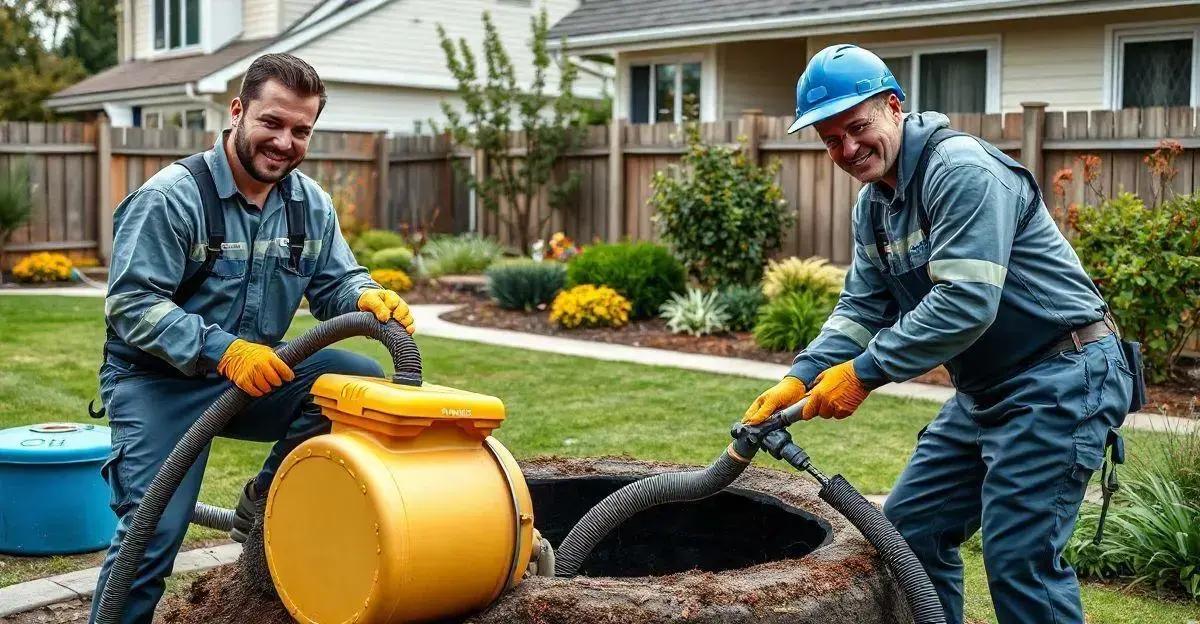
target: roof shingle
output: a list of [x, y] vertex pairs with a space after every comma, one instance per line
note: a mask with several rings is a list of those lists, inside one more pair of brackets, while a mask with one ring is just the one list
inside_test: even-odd
[[268, 43], [269, 39], [235, 41], [212, 54], [201, 54], [157, 60], [139, 60], [118, 65], [103, 71], [56, 93], [53, 98], [60, 98], [129, 89], [181, 84], [197, 80], [251, 53]]

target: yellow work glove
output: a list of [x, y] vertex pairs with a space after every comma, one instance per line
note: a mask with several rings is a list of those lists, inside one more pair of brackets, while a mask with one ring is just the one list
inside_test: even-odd
[[758, 424], [770, 417], [775, 412], [793, 405], [805, 396], [806, 389], [803, 383], [796, 377], [786, 376], [774, 386], [764, 392], [752, 403], [743, 416], [742, 422], [751, 425]]
[[816, 377], [813, 388], [809, 395], [808, 402], [803, 409], [802, 420], [809, 420], [819, 415], [826, 418], [843, 419], [852, 414], [868, 396], [869, 392], [858, 378], [854, 370], [852, 361], [847, 361], [828, 369]]
[[242, 390], [254, 397], [259, 397], [271, 392], [273, 388], [293, 379], [295, 374], [276, 354], [270, 347], [237, 338], [227, 349], [218, 364], [217, 371], [229, 379]]
[[406, 331], [411, 335], [415, 329], [412, 315], [408, 306], [395, 291], [381, 289], [369, 289], [362, 292], [356, 306], [361, 311], [372, 312], [380, 323], [385, 323], [393, 318], [405, 327]]

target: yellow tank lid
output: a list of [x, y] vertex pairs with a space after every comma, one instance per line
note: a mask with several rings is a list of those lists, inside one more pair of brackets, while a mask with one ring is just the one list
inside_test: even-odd
[[500, 398], [427, 383], [419, 387], [397, 384], [381, 378], [352, 376], [339, 374], [326, 374], [319, 377], [310, 390], [314, 400], [328, 419], [398, 437], [413, 437], [435, 424], [454, 423], [473, 437], [486, 438], [505, 418], [504, 406]]

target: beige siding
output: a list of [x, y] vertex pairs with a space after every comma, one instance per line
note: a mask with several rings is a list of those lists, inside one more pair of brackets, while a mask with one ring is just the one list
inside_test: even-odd
[[318, 128], [324, 130], [389, 130], [402, 133], [413, 133], [419, 121], [422, 131], [429, 132], [429, 119], [442, 119], [440, 103], [444, 98], [453, 97], [453, 92], [335, 83], [327, 85], [328, 102], [318, 122]]
[[147, 57], [153, 54], [152, 25], [152, 11], [151, 0], [133, 0], [134, 28], [133, 34], [134, 48], [134, 57], [139, 59]]
[[283, 4], [282, 27], [286, 29], [310, 11], [318, 2], [318, 0], [282, 0]]
[[769, 116], [785, 116], [793, 113], [795, 84], [806, 63], [806, 47], [803, 39], [778, 39], [721, 45], [718, 52], [720, 79], [719, 93], [722, 100], [721, 112], [724, 119], [735, 119], [745, 109], [759, 109]]
[[951, 26], [901, 29], [815, 37], [809, 39], [808, 52], [810, 56], [828, 45], [849, 42], [866, 46], [948, 39], [957, 37], [1001, 35], [1001, 68], [1000, 95], [1002, 110], [1006, 112], [1019, 110], [1022, 101], [1046, 101], [1051, 110], [1097, 109], [1103, 107], [1103, 90], [1106, 26], [1114, 24], [1193, 18], [1200, 18], [1200, 7], [1188, 6], [1059, 17], [987, 22]]
[[243, 0], [243, 38], [252, 39], [274, 36], [281, 31], [281, 0]]
[[[294, 53], [306, 59], [318, 70], [333, 73], [365, 70], [389, 75], [398, 80], [408, 77], [421, 80], [424, 86], [449, 85], [450, 78], [436, 32], [437, 24], [442, 24], [451, 38], [465, 38], [478, 54], [483, 36], [480, 14], [485, 9], [491, 12], [493, 20], [503, 37], [519, 79], [530, 79], [532, 61], [526, 43], [529, 37], [529, 21], [533, 11], [530, 7], [485, 0], [396, 0], [297, 49]], [[551, 24], [575, 7], [575, 1], [555, 0], [546, 3]], [[579, 85], [596, 84], [595, 80], [581, 75]], [[551, 87], [557, 84], [556, 76], [548, 82]], [[477, 60], [482, 71], [484, 62], [481, 56]]]

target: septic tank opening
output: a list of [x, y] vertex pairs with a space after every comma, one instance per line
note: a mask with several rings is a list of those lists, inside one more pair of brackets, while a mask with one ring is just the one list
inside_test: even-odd
[[[730, 488], [711, 497], [697, 501], [665, 504], [637, 514], [609, 534], [596, 548], [580, 570], [582, 575], [618, 577], [658, 576], [694, 570], [716, 572], [746, 567], [776, 560], [801, 558], [830, 540], [831, 532], [828, 522], [759, 492]], [[538, 530], [556, 547], [581, 517], [605, 497], [635, 479], [630, 477], [596, 476], [575, 478], [528, 478]]]

